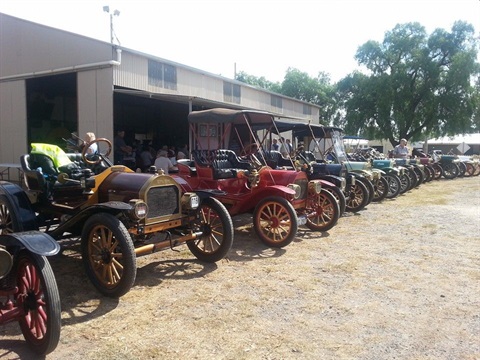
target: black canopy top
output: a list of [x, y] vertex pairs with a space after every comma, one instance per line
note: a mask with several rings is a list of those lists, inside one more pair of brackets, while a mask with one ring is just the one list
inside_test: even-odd
[[191, 123], [228, 123], [243, 124], [247, 118], [252, 124], [259, 124], [271, 125], [273, 122], [273, 114], [267, 112], [252, 110], [240, 110], [221, 108], [215, 108], [207, 110], [191, 112], [188, 116], [188, 121]]
[[312, 134], [317, 138], [322, 138], [329, 137], [329, 133], [336, 131], [342, 133], [343, 131], [341, 128], [326, 126], [298, 121], [284, 119], [274, 120], [279, 132], [280, 133], [288, 131], [292, 131], [294, 136], [297, 137], [312, 136]]

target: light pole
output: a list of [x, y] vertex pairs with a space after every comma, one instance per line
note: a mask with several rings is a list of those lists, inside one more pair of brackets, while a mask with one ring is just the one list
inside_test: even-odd
[[[120, 11], [116, 9], [112, 12], [114, 13], [110, 13], [110, 9], [109, 6], [103, 6], [103, 11], [108, 13], [110, 17], [110, 37], [112, 45], [114, 42], [114, 38], [113, 21], [113, 16], [118, 16], [120, 15]], [[118, 38], [117, 37], [117, 41], [119, 44], [120, 45]], [[116, 35], [115, 36], [116, 38]]]

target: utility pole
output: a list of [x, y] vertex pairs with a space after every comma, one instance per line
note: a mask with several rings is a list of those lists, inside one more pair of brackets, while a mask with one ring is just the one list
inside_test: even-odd
[[[103, 11], [108, 13], [110, 18], [110, 40], [112, 45], [114, 42], [114, 34], [113, 23], [113, 16], [118, 16], [120, 15], [120, 11], [116, 9], [111, 14], [109, 6], [103, 6]], [[120, 43], [118, 39], [115, 34], [115, 37], [120, 46]]]

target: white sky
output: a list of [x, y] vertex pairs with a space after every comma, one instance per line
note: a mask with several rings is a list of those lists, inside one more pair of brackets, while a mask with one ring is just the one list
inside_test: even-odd
[[386, 31], [392, 30], [395, 25], [417, 21], [430, 33], [438, 27], [450, 31], [455, 20], [463, 20], [473, 25], [478, 35], [480, 30], [480, 0], [243, 0], [102, 0], [0, 0], [0, 12], [53, 27], [105, 41], [110, 42], [110, 17], [102, 8], [108, 4], [112, 13], [116, 8], [121, 14], [113, 17], [115, 33], [123, 46], [233, 79], [235, 69], [256, 76], [264, 76], [267, 80], [281, 82], [289, 66], [315, 77], [322, 70], [330, 74], [333, 81], [337, 81], [357, 68], [354, 56], [358, 47], [369, 40], [382, 41]]

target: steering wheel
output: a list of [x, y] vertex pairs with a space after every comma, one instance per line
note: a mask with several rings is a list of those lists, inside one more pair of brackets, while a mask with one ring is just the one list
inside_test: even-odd
[[[110, 154], [112, 150], [112, 144], [109, 139], [103, 138], [98, 138], [90, 142], [85, 143], [84, 147], [83, 148], [81, 156], [83, 161], [88, 164], [93, 165], [99, 164], [103, 159], [104, 157], [108, 157]], [[106, 152], [105, 153], [101, 153], [95, 154], [99, 156], [95, 156], [95, 160], [92, 160], [88, 159], [88, 157], [87, 150], [92, 144], [99, 143], [101, 142], [105, 142], [106, 143], [108, 147]]]
[[302, 167], [304, 169], [308, 171], [312, 171], [312, 167], [311, 163], [302, 152], [297, 152], [296, 157], [296, 161], [298, 161]]

